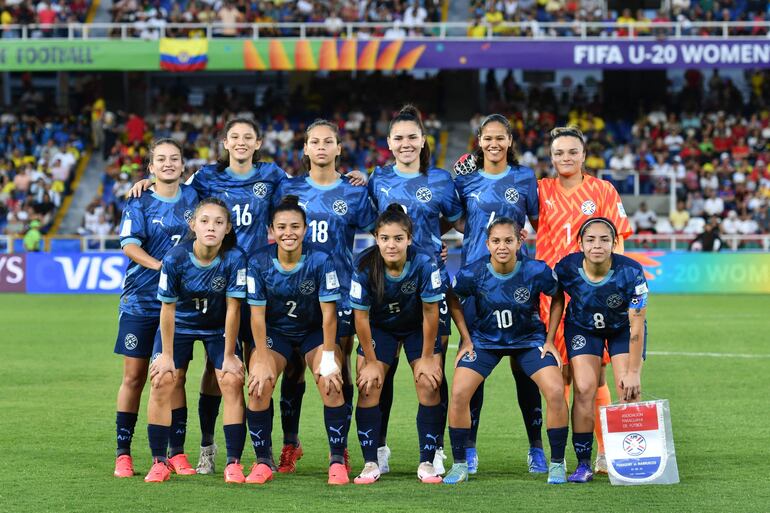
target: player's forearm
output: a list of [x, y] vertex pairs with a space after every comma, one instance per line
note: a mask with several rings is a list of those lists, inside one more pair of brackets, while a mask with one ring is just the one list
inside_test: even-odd
[[322, 316], [323, 344], [323, 351], [334, 351], [336, 344], [337, 318], [336, 303], [334, 302], [322, 302], [321, 305]]
[[642, 365], [642, 357], [644, 345], [644, 324], [646, 316], [646, 308], [638, 310], [633, 309], [629, 311], [630, 328], [629, 351], [629, 371], [640, 373]]
[[547, 330], [547, 342], [553, 342], [560, 322], [561, 322], [565, 305], [565, 299], [563, 291], [559, 290], [552, 298], [549, 313], [549, 320]]
[[447, 291], [446, 298], [451, 317], [461, 337], [461, 341], [470, 341], [470, 334], [464, 316], [462, 306], [458, 298], [451, 289]]
[[156, 270], [160, 270], [162, 265], [161, 261], [156, 259], [148, 254], [143, 248], [136, 244], [128, 244], [122, 248], [124, 253], [129, 259], [146, 268]]
[[423, 320], [422, 324], [423, 332], [423, 343], [422, 356], [423, 358], [430, 357], [434, 354], [435, 343], [438, 332], [438, 324], [439, 318], [438, 303], [427, 303], [423, 302], [422, 305]]
[[362, 350], [367, 361], [372, 362], [376, 361], [376, 354], [372, 342], [371, 328], [369, 322], [369, 312], [362, 310], [355, 310], [354, 315], [356, 334], [358, 337]]
[[236, 343], [240, 326], [240, 301], [236, 298], [227, 297], [227, 308], [225, 322], [225, 355], [230, 356], [235, 355]]
[[251, 306], [251, 326], [255, 347], [255, 352], [258, 359], [265, 361], [269, 357], [266, 336], [265, 307], [255, 306]]
[[160, 324], [162, 347], [162, 353], [168, 355], [173, 356], [173, 346], [175, 327], [175, 313], [176, 307], [175, 303], [163, 303], [161, 308], [160, 319]]

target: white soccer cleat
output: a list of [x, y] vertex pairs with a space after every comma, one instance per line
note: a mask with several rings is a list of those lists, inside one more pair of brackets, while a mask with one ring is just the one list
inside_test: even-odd
[[601, 453], [597, 455], [595, 462], [595, 473], [600, 474], [608, 474], [608, 469], [605, 454]]
[[441, 475], [435, 470], [433, 463], [429, 462], [423, 462], [418, 466], [417, 475], [419, 480], [424, 483], [433, 484], [438, 484], [443, 482]]
[[444, 462], [447, 458], [444, 452], [443, 448], [438, 448], [435, 452], [435, 454], [433, 462], [433, 466], [437, 474], [442, 475], [446, 472]]
[[217, 444], [213, 444], [205, 447], [201, 446], [198, 463], [195, 471], [199, 474], [215, 474], [215, 460], [217, 452]]
[[377, 449], [377, 455], [379, 470], [379, 474], [385, 474], [389, 472], [389, 459], [391, 455], [391, 449], [386, 445]]
[[381, 471], [377, 463], [371, 462], [367, 462], [364, 467], [361, 473], [354, 480], [354, 484], [372, 484], [379, 480], [381, 475]]

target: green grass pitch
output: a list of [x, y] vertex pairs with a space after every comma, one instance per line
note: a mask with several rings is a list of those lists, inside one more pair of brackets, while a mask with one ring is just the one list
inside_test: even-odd
[[[308, 387], [302, 412], [301, 436], [306, 452], [295, 475], [279, 475], [267, 486], [225, 486], [221, 476], [173, 476], [169, 483], [151, 486], [141, 480], [149, 465], [144, 397], [133, 445], [136, 470], [142, 474], [128, 480], [113, 479], [115, 398], [121, 375], [121, 358], [112, 354], [117, 322], [115, 296], [62, 296], [0, 295], [0, 511], [245, 511], [278, 512], [290, 511], [367, 512], [426, 511], [770, 511], [767, 458], [770, 375], [769, 296], [652, 296], [649, 309], [649, 352], [643, 375], [644, 398], [669, 398], [681, 483], [673, 486], [612, 487], [604, 476], [587, 485], [547, 486], [544, 476], [525, 472], [526, 439], [509, 370], [500, 366], [489, 380], [479, 439], [480, 473], [463, 486], [428, 486], [417, 482], [416, 398], [407, 365], [399, 369], [389, 445], [393, 448], [391, 473], [372, 486], [329, 487], [325, 484], [327, 451], [320, 402], [314, 387]], [[197, 390], [202, 358], [201, 345], [188, 374], [189, 417], [187, 451], [195, 465], [198, 449]], [[672, 355], [658, 355], [654, 352], [727, 353], [757, 356], [752, 358]], [[360, 449], [353, 435], [351, 449], [354, 472], [361, 470]], [[220, 414], [217, 437], [220, 453], [218, 468], [222, 470], [224, 449]], [[253, 456], [248, 441], [243, 459], [248, 468]], [[274, 445], [280, 447], [280, 420], [276, 419]], [[574, 454], [568, 445], [568, 467], [574, 466]]]

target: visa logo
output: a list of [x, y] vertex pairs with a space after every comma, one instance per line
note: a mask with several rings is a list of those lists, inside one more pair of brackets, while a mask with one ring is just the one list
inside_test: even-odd
[[53, 259], [61, 265], [68, 290], [109, 290], [118, 289], [122, 283], [125, 258], [121, 256], [111, 256], [107, 257], [97, 256], [86, 256], [75, 259], [65, 256], [60, 256]]

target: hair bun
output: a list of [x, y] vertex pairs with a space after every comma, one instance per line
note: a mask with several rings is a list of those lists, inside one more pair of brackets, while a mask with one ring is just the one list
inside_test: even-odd
[[404, 208], [401, 204], [394, 202], [389, 204], [385, 211], [386, 212], [395, 212], [404, 213]]
[[416, 118], [420, 118], [421, 114], [417, 107], [412, 104], [406, 104], [398, 111], [398, 116], [412, 116]]
[[299, 204], [299, 198], [297, 195], [293, 195], [289, 194], [291, 195], [286, 195], [281, 198], [280, 204], [283, 205], [293, 205], [298, 206]]

